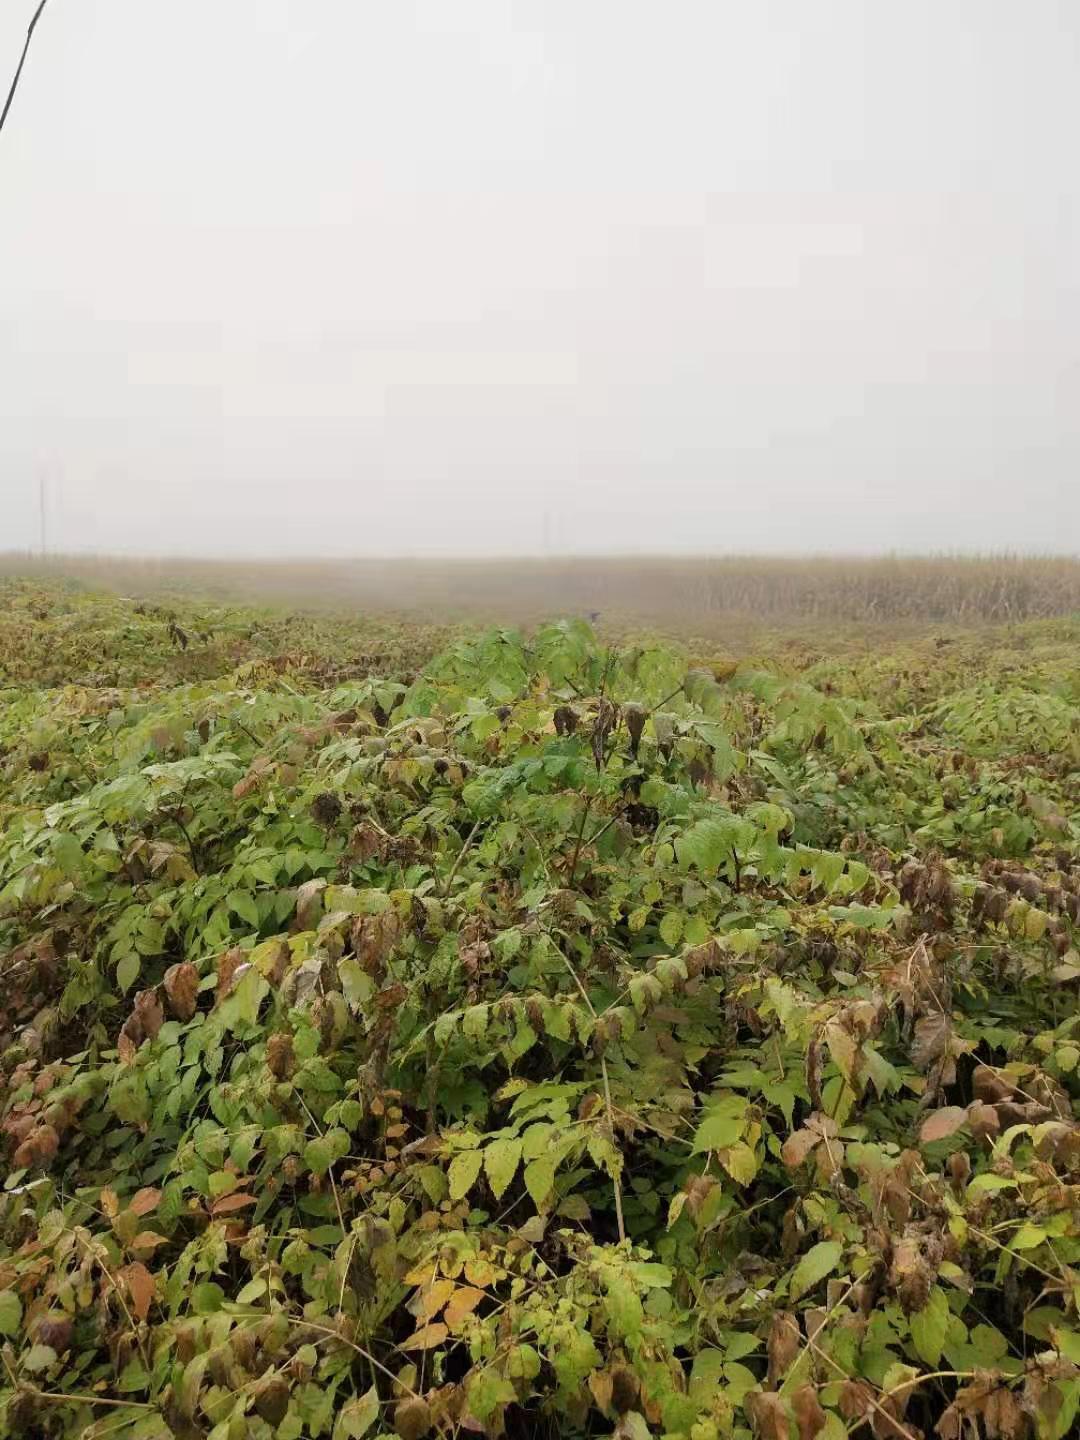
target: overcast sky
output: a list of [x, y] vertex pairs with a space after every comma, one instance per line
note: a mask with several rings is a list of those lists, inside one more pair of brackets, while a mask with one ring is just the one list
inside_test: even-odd
[[[1080, 549], [1080, 7], [1072, 0], [700, 0], [48, 0], [0, 146], [0, 549], [37, 544], [37, 477], [49, 477], [50, 538], [56, 548], [243, 555], [628, 550]], [[0, 0], [0, 83], [13, 71], [34, 0]]]

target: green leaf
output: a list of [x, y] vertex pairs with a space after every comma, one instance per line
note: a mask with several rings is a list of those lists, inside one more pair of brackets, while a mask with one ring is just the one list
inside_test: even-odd
[[790, 1299], [795, 1300], [814, 1287], [836, 1267], [842, 1254], [842, 1246], [839, 1242], [823, 1241], [813, 1246], [800, 1260], [793, 1272], [789, 1289]]
[[494, 1141], [483, 1150], [484, 1167], [493, 1193], [497, 1199], [501, 1198], [511, 1182], [516, 1171], [521, 1157], [522, 1142], [518, 1137]]
[[556, 1161], [551, 1155], [545, 1154], [531, 1161], [525, 1168], [523, 1176], [526, 1187], [538, 1209], [542, 1207], [554, 1188]]
[[195, 1287], [191, 1295], [193, 1309], [196, 1314], [203, 1315], [219, 1312], [225, 1301], [225, 1293], [221, 1286], [214, 1282], [205, 1282]]
[[606, 1307], [609, 1319], [609, 1328], [618, 1336], [632, 1342], [640, 1337], [644, 1321], [644, 1313], [641, 1300], [635, 1289], [623, 1275], [612, 1276], [607, 1288]]
[[16, 1293], [11, 1288], [0, 1292], [0, 1335], [13, 1336], [18, 1333], [22, 1316], [22, 1304]]
[[693, 1148], [695, 1154], [729, 1147], [741, 1139], [746, 1127], [747, 1100], [741, 1096], [728, 1096], [709, 1106], [704, 1118], [695, 1133]]
[[227, 895], [227, 903], [231, 911], [248, 924], [255, 930], [259, 929], [260, 919], [255, 897], [249, 891], [233, 890]]
[[913, 1344], [918, 1355], [929, 1366], [936, 1368], [940, 1362], [949, 1325], [950, 1311], [946, 1294], [938, 1285], [931, 1289], [926, 1305], [909, 1317], [909, 1327]]
[[462, 1199], [472, 1187], [478, 1178], [483, 1162], [483, 1152], [477, 1149], [459, 1153], [452, 1161], [448, 1171], [449, 1191], [449, 1198], [453, 1201]]
[[340, 1410], [333, 1431], [333, 1440], [360, 1440], [378, 1419], [380, 1412], [380, 1403], [377, 1388], [373, 1385], [364, 1395], [352, 1398]]
[[491, 1367], [473, 1373], [469, 1380], [467, 1392], [469, 1412], [481, 1420], [486, 1420], [494, 1413], [497, 1406], [511, 1404], [518, 1398], [512, 1383]]
[[304, 1148], [304, 1158], [314, 1174], [321, 1176], [327, 1173], [334, 1162], [348, 1152], [350, 1143], [349, 1136], [343, 1129], [333, 1129], [323, 1136], [309, 1142]]
[[116, 968], [116, 978], [121, 991], [125, 993], [131, 988], [138, 976], [141, 964], [140, 955], [134, 951], [129, 951], [122, 956]]

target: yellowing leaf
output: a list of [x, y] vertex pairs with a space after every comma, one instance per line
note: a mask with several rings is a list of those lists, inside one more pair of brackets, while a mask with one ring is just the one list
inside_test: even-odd
[[400, 1349], [409, 1351], [431, 1349], [442, 1343], [449, 1335], [448, 1327], [439, 1321], [423, 1327], [398, 1345]]
[[459, 1153], [450, 1164], [448, 1175], [450, 1200], [460, 1200], [466, 1195], [478, 1178], [483, 1161], [483, 1152], [478, 1149]]
[[540, 1208], [549, 1197], [554, 1187], [555, 1161], [551, 1155], [543, 1155], [532, 1161], [526, 1166], [523, 1174], [526, 1187], [535, 1204]]
[[465, 1317], [473, 1312], [485, 1297], [485, 1291], [469, 1286], [462, 1286], [455, 1290], [444, 1312], [444, 1318], [451, 1331], [457, 1331]]
[[759, 1165], [757, 1152], [749, 1145], [741, 1141], [717, 1153], [719, 1161], [728, 1174], [740, 1185], [749, 1184], [756, 1176]]
[[522, 1141], [517, 1138], [508, 1138], [495, 1141], [488, 1145], [483, 1152], [484, 1168], [493, 1193], [497, 1199], [501, 1198], [511, 1182], [516, 1171], [521, 1157]]
[[453, 1280], [445, 1279], [437, 1279], [421, 1292], [418, 1297], [420, 1316], [425, 1320], [429, 1320], [439, 1313], [454, 1292], [455, 1285]]

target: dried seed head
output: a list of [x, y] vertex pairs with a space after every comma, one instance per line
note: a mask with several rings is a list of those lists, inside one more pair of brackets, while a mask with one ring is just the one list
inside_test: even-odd
[[312, 813], [317, 823], [329, 827], [336, 823], [342, 812], [342, 805], [340, 799], [334, 794], [330, 792], [322, 792], [316, 796], [312, 803]]

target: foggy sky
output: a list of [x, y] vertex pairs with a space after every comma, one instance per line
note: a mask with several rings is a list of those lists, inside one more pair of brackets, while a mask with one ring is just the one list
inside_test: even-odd
[[[54, 548], [245, 555], [643, 550], [1080, 549], [1080, 10], [1073, 0], [814, 0], [423, 0], [49, 0], [0, 147], [0, 550], [37, 544], [37, 477], [47, 473]], [[0, 81], [6, 90], [34, 3], [0, 0]]]

